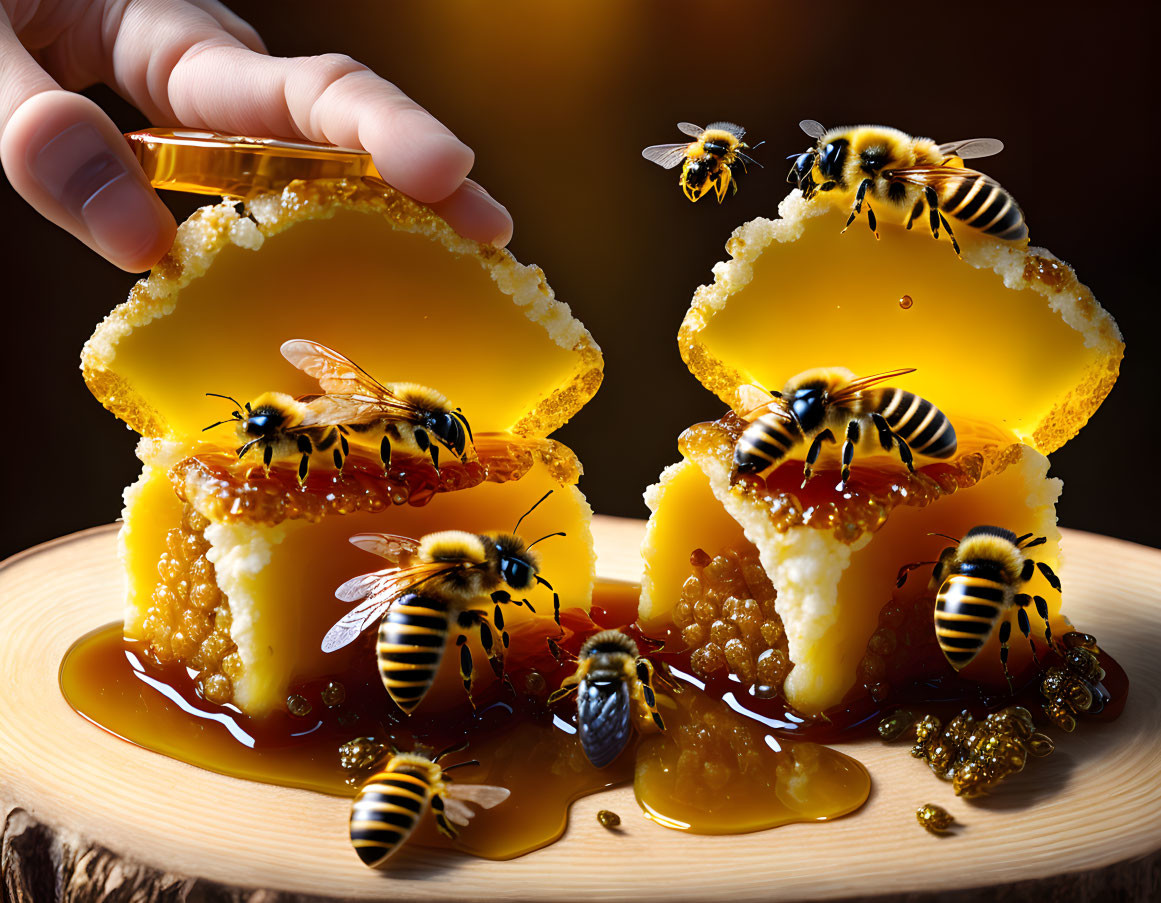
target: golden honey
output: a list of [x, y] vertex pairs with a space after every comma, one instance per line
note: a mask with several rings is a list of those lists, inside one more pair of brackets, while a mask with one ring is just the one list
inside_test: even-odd
[[146, 176], [155, 188], [241, 198], [267, 191], [278, 190], [297, 180], [338, 179], [370, 179], [383, 185], [380, 175], [367, 151], [308, 143], [230, 136], [199, 130], [152, 128], [126, 134], [126, 138]]
[[[650, 817], [670, 827], [714, 833], [751, 831], [792, 821], [837, 817], [860, 806], [870, 787], [865, 771], [849, 757], [801, 739], [774, 739], [764, 727], [735, 715], [687, 681], [662, 701], [671, 733], [634, 744], [609, 767], [597, 770], [587, 761], [576, 738], [575, 707], [563, 704], [549, 711], [544, 702], [574, 666], [553, 660], [538, 629], [515, 630], [508, 661], [514, 696], [495, 685], [481, 694], [474, 712], [461, 701], [449, 711], [422, 708], [409, 718], [391, 706], [379, 681], [368, 644], [346, 672], [294, 683], [283, 708], [259, 719], [246, 716], [234, 706], [211, 700], [204, 682], [183, 665], [159, 663], [146, 643], [123, 639], [121, 625], [111, 625], [77, 641], [61, 665], [61, 691], [79, 713], [111, 733], [149, 749], [227, 775], [350, 797], [371, 772], [390, 740], [406, 750], [418, 742], [437, 749], [466, 738], [471, 744], [463, 756], [481, 760], [470, 780], [507, 787], [513, 794], [503, 806], [482, 812], [452, 845], [425, 820], [412, 839], [426, 845], [451, 846], [489, 859], [509, 859], [554, 841], [565, 831], [569, 803], [580, 797], [635, 778], [638, 797]], [[623, 624], [635, 615], [636, 587], [602, 583], [594, 599], [592, 620], [576, 611], [565, 612], [566, 648], [576, 647], [602, 624]], [[692, 754], [715, 766], [693, 782], [668, 778], [670, 765]], [[690, 800], [712, 785], [735, 804], [707, 809], [704, 820], [690, 810]]]

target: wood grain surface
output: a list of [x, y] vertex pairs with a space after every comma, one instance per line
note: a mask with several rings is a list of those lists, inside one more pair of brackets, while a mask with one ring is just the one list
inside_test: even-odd
[[[642, 817], [628, 786], [576, 802], [563, 840], [515, 861], [492, 862], [446, 852], [407, 847], [386, 875], [363, 868], [345, 839], [348, 800], [233, 779], [198, 769], [120, 741], [76, 715], [58, 693], [57, 670], [64, 652], [80, 634], [121, 616], [122, 592], [113, 526], [78, 533], [29, 550], [0, 565], [0, 882], [5, 900], [262, 900], [366, 899], [613, 900], [862, 900], [871, 898], [1037, 900], [1159, 899], [1161, 890], [1161, 551], [1075, 531], [1064, 531], [1066, 612], [1121, 662], [1133, 683], [1124, 715], [1112, 725], [1084, 724], [1076, 735], [1059, 738], [1058, 750], [977, 803], [959, 800], [902, 746], [867, 741], [838, 747], [866, 763], [874, 782], [871, 798], [859, 812], [842, 819], [732, 837], [691, 836], [663, 828]], [[636, 580], [643, 522], [597, 517], [595, 524], [602, 576]], [[962, 827], [952, 837], [930, 837], [915, 824], [914, 810], [927, 801], [948, 807]], [[599, 826], [594, 814], [603, 807], [620, 813], [624, 826], [614, 834]]]

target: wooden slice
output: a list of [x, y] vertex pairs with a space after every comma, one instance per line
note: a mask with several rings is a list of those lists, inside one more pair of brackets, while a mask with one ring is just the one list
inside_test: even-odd
[[[346, 840], [347, 800], [234, 779], [198, 769], [120, 741], [75, 714], [58, 693], [57, 668], [66, 649], [82, 633], [121, 616], [122, 592], [114, 526], [79, 533], [29, 550], [0, 565], [0, 859], [5, 901], [182, 900], [486, 899], [853, 900], [907, 893], [907, 900], [1006, 900], [1159, 899], [1161, 888], [1161, 619], [1157, 588], [1161, 551], [1070, 530], [1065, 533], [1067, 612], [1083, 629], [1093, 632], [1128, 672], [1133, 686], [1123, 717], [1108, 725], [1086, 723], [1076, 735], [1058, 737], [1058, 750], [977, 803], [961, 801], [902, 745], [867, 741], [838, 747], [866, 763], [875, 782], [870, 801], [856, 814], [830, 823], [792, 825], [748, 836], [691, 836], [663, 828], [643, 818], [627, 786], [579, 801], [562, 841], [514, 861], [492, 862], [441, 851], [407, 848], [387, 874], [368, 871], [354, 857]], [[598, 517], [595, 522], [602, 575], [633, 580], [640, 575], [641, 522]], [[947, 807], [962, 827], [951, 837], [929, 836], [915, 824], [915, 808], [930, 801]], [[603, 807], [621, 814], [622, 828], [611, 834], [594, 817]]]

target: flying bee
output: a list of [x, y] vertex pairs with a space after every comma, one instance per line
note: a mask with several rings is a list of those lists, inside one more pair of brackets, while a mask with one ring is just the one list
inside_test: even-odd
[[[495, 676], [504, 677], [504, 652], [509, 644], [501, 606], [505, 604], [523, 605], [536, 612], [527, 599], [517, 599], [501, 588], [501, 583], [519, 593], [540, 584], [552, 591], [552, 586], [539, 573], [539, 562], [531, 547], [547, 538], [566, 534], [553, 532], [527, 545], [516, 533], [521, 521], [552, 493], [548, 492], [519, 519], [512, 533], [477, 534], [452, 530], [428, 534], [419, 540], [374, 532], [351, 536], [351, 544], [389, 560], [391, 567], [349, 579], [334, 592], [340, 601], [359, 603], [330, 629], [322, 641], [322, 651], [329, 653], [345, 647], [378, 619], [377, 663], [382, 683], [395, 703], [408, 715], [416, 709], [432, 685], [453, 627], [457, 629], [456, 645], [460, 648], [460, 674], [467, 697], [472, 702], [473, 664], [467, 633], [475, 628]], [[560, 624], [559, 595], [553, 590], [554, 619]], [[491, 615], [480, 607], [489, 596], [493, 606]]]
[[301, 484], [308, 474], [310, 458], [315, 451], [332, 450], [336, 467], [341, 470], [346, 452], [346, 444], [337, 428], [326, 421], [326, 412], [318, 410], [310, 401], [297, 399], [283, 393], [268, 392], [243, 405], [232, 397], [213, 393], [206, 395], [230, 400], [236, 406], [230, 417], [205, 427], [203, 432], [226, 423], [236, 423], [237, 436], [242, 445], [235, 450], [240, 460], [254, 447], [261, 448], [263, 465], [268, 469], [275, 460], [299, 457], [298, 478]]
[[940, 144], [926, 138], [916, 138], [894, 128], [868, 125], [827, 129], [814, 120], [803, 120], [799, 127], [817, 143], [805, 152], [796, 156], [786, 181], [796, 184], [808, 200], [818, 191], [854, 192], [854, 205], [846, 224], [848, 228], [866, 205], [868, 226], [878, 235], [871, 199], [909, 212], [905, 223], [908, 231], [926, 209], [931, 234], [938, 240], [941, 225], [958, 255], [959, 246], [946, 216], [953, 217], [968, 227], [1012, 242], [1026, 237], [1027, 229], [1022, 211], [1010, 194], [985, 174], [965, 167], [962, 161], [994, 155], [1003, 150], [1003, 142], [992, 138], [971, 139]]
[[649, 719], [660, 730], [664, 730], [664, 722], [658, 710], [653, 682], [654, 670], [648, 659], [640, 655], [636, 643], [618, 630], [605, 630], [590, 637], [580, 649], [577, 668], [548, 699], [549, 706], [577, 691], [578, 733], [584, 754], [596, 768], [602, 768], [614, 761], [626, 747], [631, 733], [634, 708], [640, 718]]
[[352, 804], [349, 825], [351, 843], [362, 862], [370, 867], [380, 867], [403, 845], [429, 807], [434, 811], [438, 831], [451, 839], [457, 836], [456, 825], [466, 826], [475, 813], [466, 803], [474, 803], [484, 808], [491, 808], [505, 801], [511, 793], [507, 788], [489, 785], [453, 783], [447, 773], [456, 768], [480, 764], [475, 760], [444, 767], [439, 764], [444, 757], [464, 747], [459, 745], [432, 757], [421, 752], [403, 753], [395, 750], [385, 765], [362, 784]]
[[742, 386], [738, 396], [749, 409], [740, 415], [749, 424], [736, 443], [730, 482], [735, 483], [744, 473], [762, 476], [770, 472], [791, 449], [808, 438], [812, 440], [805, 458], [803, 486], [809, 479], [824, 442], [837, 443], [833, 429], [843, 433], [841, 481], [845, 484], [849, 477], [855, 449], [865, 431], [876, 430], [882, 450], [889, 452], [896, 446], [903, 464], [914, 473], [914, 453], [934, 458], [948, 458], [956, 452], [957, 436], [949, 419], [930, 402], [910, 392], [892, 387], [874, 387], [886, 380], [914, 372], [914, 368], [894, 370], [858, 379], [846, 368], [821, 368], [806, 371], [792, 378], [781, 392], [768, 392], [756, 386]]
[[404, 444], [430, 456], [433, 464], [438, 471], [441, 445], [459, 460], [463, 460], [473, 439], [467, 418], [436, 390], [413, 383], [383, 385], [341, 354], [316, 342], [291, 339], [281, 345], [281, 353], [292, 365], [318, 380], [325, 394], [312, 398], [310, 403], [319, 415], [335, 425], [344, 436], [350, 433], [379, 438], [379, 450], [385, 471], [390, 465], [393, 445]]
[[[1029, 643], [1034, 661], [1040, 663], [1032, 638], [1027, 608], [1033, 604], [1044, 623], [1044, 637], [1050, 648], [1054, 645], [1046, 600], [1041, 596], [1017, 591], [1039, 571], [1052, 589], [1059, 592], [1061, 587], [1059, 579], [1047, 564], [1025, 557], [1026, 550], [1044, 544], [1047, 538], [1027, 534], [1020, 536], [1004, 528], [984, 525], [971, 528], [960, 541], [948, 536], [956, 545], [943, 550], [933, 570], [931, 584], [937, 591], [934, 613], [934, 623], [937, 640], [947, 660], [959, 672], [977, 657], [999, 622], [1000, 660], [1010, 689], [1014, 686], [1007, 666], [1012, 610], [1016, 611], [1019, 629]], [[905, 581], [907, 572], [929, 561], [901, 568], [899, 586]]]
[[704, 129], [691, 123], [683, 122], [678, 124], [678, 129], [695, 140], [689, 143], [650, 146], [643, 150], [642, 157], [667, 169], [683, 164], [679, 183], [689, 201], [695, 202], [712, 190], [716, 191], [718, 202], [722, 203], [730, 186], [736, 193], [739, 170], [745, 173], [748, 162], [760, 165], [743, 151], [753, 149], [742, 140], [746, 131], [736, 124], [725, 122], [714, 122]]

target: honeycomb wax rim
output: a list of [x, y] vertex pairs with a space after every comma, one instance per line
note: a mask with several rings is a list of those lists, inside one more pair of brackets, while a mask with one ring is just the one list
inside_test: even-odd
[[[1076, 435], [1108, 395], [1116, 381], [1124, 351], [1123, 338], [1112, 316], [1096, 301], [1090, 289], [1078, 280], [1073, 269], [1046, 250], [973, 233], [961, 236], [962, 261], [979, 270], [991, 271], [1001, 277], [1006, 290], [1030, 289], [1045, 297], [1050, 309], [1083, 338], [1085, 347], [1094, 349], [1101, 355], [1022, 440], [1043, 454], [1050, 454]], [[731, 296], [749, 284], [753, 277], [752, 263], [773, 243], [790, 244], [803, 236], [806, 221], [835, 211], [829, 199], [817, 196], [808, 202], [796, 188], [779, 203], [777, 219], [755, 218], [736, 228], [725, 246], [730, 258], [713, 265], [714, 283], [698, 287], [679, 329], [678, 340], [680, 353], [691, 373], [709, 390], [736, 411], [741, 407], [735, 390], [752, 380], [713, 356], [697, 337], [724, 308]]]
[[114, 368], [118, 343], [138, 328], [175, 311], [180, 291], [208, 271], [217, 255], [230, 244], [256, 251], [266, 239], [304, 221], [329, 219], [342, 209], [382, 216], [400, 231], [423, 235], [442, 244], [451, 253], [475, 258], [486, 269], [500, 293], [508, 295], [530, 321], [542, 328], [554, 344], [579, 356], [576, 377], [535, 402], [510, 429], [520, 436], [544, 437], [563, 425], [595, 394], [603, 378], [603, 355], [595, 340], [566, 304], [558, 300], [539, 266], [520, 264], [509, 251], [463, 238], [432, 211], [379, 181], [321, 180], [309, 182], [295, 181], [280, 191], [255, 195], [243, 201], [243, 213], [229, 200], [200, 208], [178, 227], [173, 246], [147, 276], [136, 282], [128, 297], [104, 318], [82, 349], [81, 372], [87, 386], [102, 405], [144, 437], [176, 438], [164, 419]]

